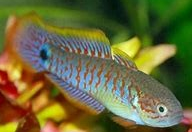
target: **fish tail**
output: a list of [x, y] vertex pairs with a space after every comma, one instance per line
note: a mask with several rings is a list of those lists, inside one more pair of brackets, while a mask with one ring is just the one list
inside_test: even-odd
[[40, 72], [45, 70], [41, 64], [39, 55], [41, 47], [44, 44], [39, 42], [36, 32], [33, 28], [33, 24], [31, 24], [35, 21], [38, 22], [38, 23], [40, 27], [40, 22], [37, 16], [33, 13], [30, 13], [33, 15], [27, 15], [20, 18], [18, 18], [14, 16], [12, 16], [8, 19], [6, 31], [6, 50], [10, 51], [14, 57], [23, 62], [24, 62], [24, 64], [36, 71]]

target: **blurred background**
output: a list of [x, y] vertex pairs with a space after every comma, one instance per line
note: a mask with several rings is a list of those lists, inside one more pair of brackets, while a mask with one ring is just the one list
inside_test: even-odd
[[[35, 11], [40, 16], [48, 23], [54, 25], [65, 27], [97, 28], [103, 30], [111, 42], [113, 44], [125, 41], [135, 36], [138, 36], [142, 43], [142, 47], [145, 47], [155, 45], [162, 43], [175, 44], [177, 47], [177, 52], [175, 56], [167, 61], [159, 67], [153, 70], [152, 75], [153, 76], [172, 90], [181, 103], [184, 108], [192, 107], [192, 35], [192, 0], [171, 0], [167, 1], [161, 0], [93, 0], [19, 0], [0, 0], [0, 50], [2, 51], [5, 39], [5, 27], [8, 16], [12, 14], [21, 15], [25, 14], [31, 11]], [[176, 131], [179, 131], [179, 127]], [[116, 130], [120, 130], [120, 128]]]

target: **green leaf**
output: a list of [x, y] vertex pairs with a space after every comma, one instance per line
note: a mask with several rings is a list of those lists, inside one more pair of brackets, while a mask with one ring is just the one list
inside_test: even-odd
[[[152, 31], [154, 35], [158, 35], [163, 29], [165, 27], [171, 24], [173, 24], [174, 20], [178, 20], [180, 23], [180, 19], [177, 19], [181, 17], [186, 13], [192, 12], [188, 9], [192, 9], [191, 8], [192, 1], [190, 0], [180, 1], [182, 0], [175, 0], [165, 1], [159, 0], [157, 1], [151, 1], [151, 6], [155, 6], [152, 10], [155, 14], [156, 12], [156, 17], [158, 18], [153, 25]], [[158, 3], [160, 4], [155, 4], [152, 2]], [[160, 5], [162, 6], [158, 7], [156, 7]], [[185, 12], [186, 11], [188, 12]]]
[[166, 60], [174, 55], [175, 55], [176, 51], [176, 47], [174, 45], [170, 45], [162, 44], [161, 45], [150, 47], [145, 48], [141, 50], [141, 51], [134, 60], [139, 70], [140, 70], [148, 74], [150, 74], [151, 71], [156, 67], [162, 63]]
[[127, 41], [120, 43], [112, 45], [112, 48], [117, 48], [121, 50], [127, 54], [132, 58], [136, 55], [141, 45], [141, 44], [140, 40], [136, 37], [133, 38]]
[[44, 125], [47, 119], [51, 119], [57, 122], [62, 120], [67, 117], [67, 114], [65, 110], [61, 105], [62, 104], [60, 104], [56, 102], [55, 102], [51, 104], [45, 108], [40, 112], [37, 114], [37, 117], [42, 127], [42, 125]]
[[3, 132], [15, 132], [16, 129], [18, 124], [17, 122], [9, 122], [9, 123], [2, 125], [0, 125], [0, 131]]
[[31, 100], [31, 96], [32, 98], [43, 86], [43, 82], [36, 82], [36, 83], [31, 86], [31, 87], [26, 89], [17, 99], [17, 103], [19, 104], [23, 104], [27, 102], [30, 98]]

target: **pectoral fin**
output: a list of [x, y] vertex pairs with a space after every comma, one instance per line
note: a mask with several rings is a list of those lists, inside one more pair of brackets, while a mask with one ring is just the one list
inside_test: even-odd
[[113, 116], [112, 119], [113, 121], [120, 125], [124, 127], [130, 127], [128, 128], [136, 126], [136, 123], [134, 121], [130, 120], [117, 116]]
[[103, 110], [104, 112], [105, 107], [99, 102], [91, 96], [81, 90], [76, 88], [65, 82], [61, 79], [55, 75], [53, 74], [47, 74], [48, 78], [50, 78], [56, 85], [60, 87], [62, 92], [67, 99], [72, 103], [81, 109], [82, 109], [90, 113], [96, 115], [94, 114], [98, 114], [102, 112]]

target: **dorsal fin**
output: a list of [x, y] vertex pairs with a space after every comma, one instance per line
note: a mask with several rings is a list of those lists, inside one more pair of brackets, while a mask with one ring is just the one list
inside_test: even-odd
[[111, 54], [110, 43], [108, 39], [102, 31], [97, 29], [88, 29], [68, 28], [64, 28], [56, 27], [49, 25], [45, 23], [39, 18], [37, 14], [33, 13], [24, 16], [18, 19], [17, 24], [16, 32], [18, 32], [19, 31], [23, 38], [24, 39], [33, 43], [49, 43], [54, 45], [64, 50], [65, 51], [79, 54], [83, 54], [88, 55], [94, 57], [105, 58], [110, 59], [112, 58]]
[[63, 90], [61, 90], [65, 97], [72, 103], [76, 106], [90, 113], [95, 115], [101, 113], [103, 110], [104, 112], [105, 107], [99, 102], [91, 96], [81, 90], [76, 88], [65, 82], [56, 76], [56, 75], [49, 73], [50, 74], [46, 74], [49, 79], [52, 79], [50, 80], [62, 89]]
[[118, 63], [132, 69], [137, 70], [137, 67], [133, 60], [125, 53], [117, 48], [114, 48], [113, 46], [112, 51], [113, 55], [113, 59]]
[[[45, 43], [52, 44], [65, 51], [68, 52], [88, 55], [92, 57], [96, 57], [108, 59], [113, 59], [118, 63], [130, 68], [136, 69], [135, 66], [134, 62], [129, 59], [128, 55], [122, 51], [117, 48], [112, 48], [110, 47], [110, 43], [108, 39], [102, 31], [94, 29], [84, 29], [64, 28], [54, 27], [44, 23], [38, 16], [38, 15], [34, 13], [31, 13], [19, 18], [18, 18], [14, 26], [14, 33], [12, 33], [15, 37], [11, 39], [13, 45], [14, 42], [14, 47], [21, 47], [21, 42], [26, 42], [24, 46], [28, 48], [29, 47], [39, 47], [39, 45], [41, 45]], [[18, 53], [22, 52], [22, 48], [21, 51], [17, 51]], [[11, 28], [7, 29], [11, 31]], [[9, 33], [12, 31], [8, 32]], [[113, 50], [113, 55], [112, 53]]]

